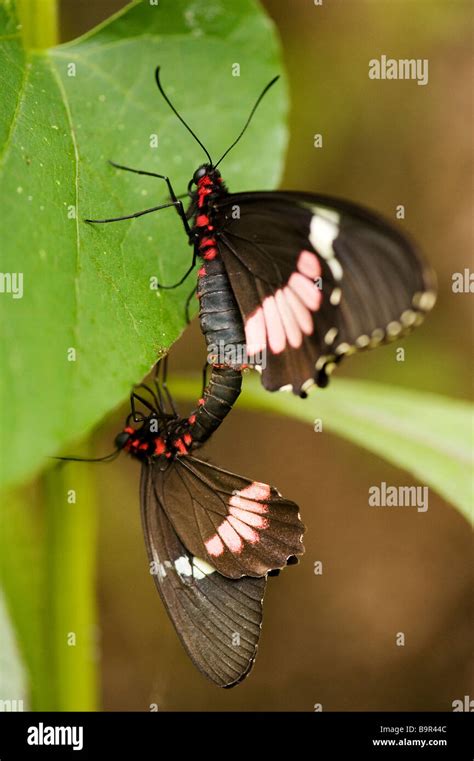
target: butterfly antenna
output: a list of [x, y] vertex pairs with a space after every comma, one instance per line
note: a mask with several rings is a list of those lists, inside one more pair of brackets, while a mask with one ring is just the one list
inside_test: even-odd
[[212, 160], [209, 153], [203, 144], [194, 132], [178, 112], [164, 91], [160, 81], [160, 67], [157, 67], [155, 73], [155, 77], [158, 88], [161, 94], [171, 109], [175, 114], [188, 131], [194, 138], [201, 147], [206, 155], [211, 165], [213, 164]]
[[221, 157], [215, 166], [216, 169], [222, 161], [241, 139], [248, 127], [252, 119], [255, 112], [264, 96], [280, 77], [280, 75], [277, 75], [267, 84], [259, 96], [251, 111], [249, 116], [243, 128], [236, 139]]
[[92, 458], [70, 457], [53, 457], [49, 458], [62, 461], [87, 462], [102, 462], [111, 461], [115, 459], [119, 454], [121, 450], [117, 449], [108, 455], [98, 458]]

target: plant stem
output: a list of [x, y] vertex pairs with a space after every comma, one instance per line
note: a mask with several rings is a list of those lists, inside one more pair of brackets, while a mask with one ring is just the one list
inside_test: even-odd
[[48, 471], [44, 477], [44, 494], [47, 507], [45, 544], [46, 548], [46, 625], [49, 636], [48, 653], [55, 705], [52, 710], [97, 710], [96, 644], [95, 568], [97, 521], [92, 466], [84, 463], [58, 466]]
[[58, 42], [59, 18], [57, 0], [17, 0], [17, 7], [19, 19], [22, 26], [22, 35], [25, 48], [30, 49], [40, 49], [55, 46]]

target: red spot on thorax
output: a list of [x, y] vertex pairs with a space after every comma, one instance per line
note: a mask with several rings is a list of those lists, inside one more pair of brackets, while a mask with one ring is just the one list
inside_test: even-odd
[[124, 429], [124, 432], [128, 434], [132, 434], [135, 433], [134, 429], [131, 427], [129, 426]]
[[209, 218], [207, 215], [201, 214], [196, 216], [196, 225], [199, 227], [204, 227], [208, 226], [209, 222]]
[[197, 194], [198, 192], [198, 207], [202, 208], [205, 202], [205, 197], [212, 193], [212, 187], [212, 182], [209, 177], [205, 176], [199, 180]]
[[207, 246], [215, 246], [216, 242], [215, 238], [210, 237], [206, 237], [201, 240], [200, 244], [200, 248], [203, 248]]
[[218, 252], [217, 248], [210, 248], [203, 254], [203, 258], [207, 261], [213, 260], [216, 256], [217, 256]]
[[198, 405], [201, 406], [205, 404], [205, 400], [202, 398], [201, 397], [198, 401]]
[[198, 272], [198, 277], [202, 277], [206, 275], [206, 272], [205, 267], [201, 267]]
[[162, 438], [159, 437], [154, 440], [155, 447], [154, 452], [154, 454], [159, 456], [160, 455], [164, 453], [166, 448], [164, 442]]
[[186, 432], [183, 436], [183, 439], [186, 445], [188, 446], [190, 445], [192, 441], [192, 437], [191, 434], [187, 433]]
[[188, 418], [188, 422], [191, 424], [194, 424], [196, 420], [196, 415], [192, 415]]
[[187, 448], [183, 442], [182, 439], [178, 439], [173, 442], [176, 449], [177, 449], [178, 453], [183, 455], [187, 454]]

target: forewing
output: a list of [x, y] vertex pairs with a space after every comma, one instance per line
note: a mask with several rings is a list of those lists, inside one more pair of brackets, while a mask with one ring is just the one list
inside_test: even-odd
[[327, 374], [340, 359], [358, 350], [370, 348], [402, 336], [420, 323], [435, 301], [435, 279], [432, 271], [423, 260], [412, 241], [384, 219], [360, 206], [328, 197], [299, 193], [260, 193], [233, 194], [216, 204], [214, 223], [220, 232], [219, 249], [244, 321], [248, 354], [261, 366], [264, 386], [272, 391], [290, 385], [297, 394], [315, 379], [322, 386], [327, 382]]

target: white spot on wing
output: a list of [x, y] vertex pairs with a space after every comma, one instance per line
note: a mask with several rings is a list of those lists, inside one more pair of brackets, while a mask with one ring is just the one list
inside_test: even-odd
[[395, 337], [401, 333], [402, 329], [402, 325], [397, 321], [391, 321], [387, 326], [387, 332], [389, 336]]
[[336, 354], [340, 355], [345, 354], [349, 354], [351, 351], [351, 347], [348, 343], [344, 342], [337, 346], [335, 350]]
[[198, 557], [194, 557], [193, 562], [194, 574], [195, 578], [200, 579], [210, 575], [215, 572], [215, 568], [206, 561]]
[[411, 326], [415, 323], [416, 313], [412, 310], [405, 310], [401, 315], [400, 319], [403, 325], [407, 327]]
[[329, 345], [333, 343], [336, 337], [338, 332], [338, 328], [332, 327], [334, 328], [329, 329], [326, 334], [324, 338], [325, 343]]
[[364, 334], [362, 334], [357, 338], [355, 344], [356, 342], [357, 347], [362, 348], [363, 348], [367, 347], [370, 343], [370, 339], [368, 335]]
[[339, 230], [338, 223], [340, 218], [338, 214], [317, 207], [311, 221], [309, 239], [314, 249], [323, 257], [327, 259], [334, 257], [333, 243], [337, 236]]
[[329, 358], [329, 355], [321, 355], [316, 362], [315, 367], [316, 370], [318, 371], [322, 370], [324, 366]]
[[176, 572], [181, 576], [192, 576], [192, 567], [188, 555], [183, 555], [175, 560], [174, 565]]
[[419, 307], [424, 311], [428, 311], [432, 309], [436, 301], [436, 294], [430, 290], [426, 292], [422, 293], [419, 302]]
[[371, 345], [374, 346], [378, 344], [383, 340], [384, 336], [384, 332], [381, 328], [377, 328], [372, 331], [371, 338]]
[[191, 564], [189, 557], [186, 554], [176, 559], [174, 566], [177, 573], [181, 576], [191, 577], [192, 576], [197, 579], [200, 580], [215, 572], [215, 569], [211, 565], [201, 558], [194, 557]]
[[339, 213], [336, 210], [325, 207], [314, 206], [312, 211], [325, 219], [339, 226], [341, 217]]
[[342, 267], [338, 259], [332, 257], [327, 259], [327, 263], [332, 273], [335, 280], [338, 281], [342, 280], [343, 272]]

